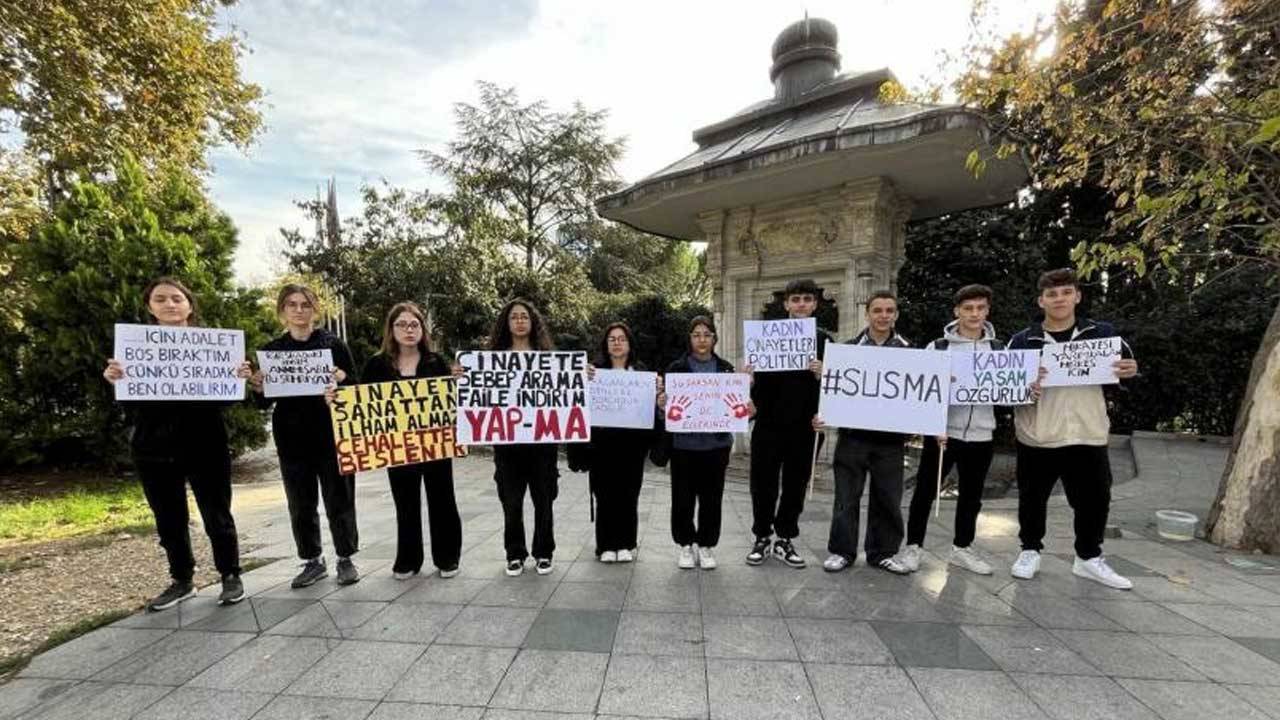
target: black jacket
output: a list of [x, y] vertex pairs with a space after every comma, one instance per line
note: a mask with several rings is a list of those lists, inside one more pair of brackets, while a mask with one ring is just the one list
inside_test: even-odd
[[363, 383], [371, 383], [390, 382], [414, 378], [446, 377], [451, 375], [451, 370], [449, 366], [441, 356], [433, 352], [421, 354], [414, 374], [410, 376], [401, 375], [393, 359], [380, 352], [371, 357], [366, 363], [360, 376]]
[[123, 401], [122, 405], [132, 426], [130, 441], [131, 454], [135, 461], [167, 462], [225, 457], [229, 452], [227, 433], [223, 418], [223, 409], [233, 404], [219, 401]]
[[[751, 395], [756, 408], [754, 422], [756, 427], [774, 430], [809, 430], [812, 417], [817, 414], [819, 403], [819, 380], [813, 373], [807, 370], [776, 372], [759, 372], [754, 374]], [[822, 359], [826, 343], [833, 338], [820, 327], [817, 332], [817, 358]]]
[[[275, 406], [272, 418], [272, 433], [279, 455], [283, 457], [305, 459], [317, 456], [317, 454], [334, 452], [334, 440], [329, 409], [323, 396], [270, 398], [255, 393], [255, 399], [260, 408]], [[330, 349], [336, 366], [347, 374], [341, 385], [353, 385], [358, 382], [352, 357], [345, 343], [335, 335], [322, 328], [316, 328], [306, 341], [297, 341], [287, 332], [269, 342], [260, 349], [266, 351], [290, 351]]]

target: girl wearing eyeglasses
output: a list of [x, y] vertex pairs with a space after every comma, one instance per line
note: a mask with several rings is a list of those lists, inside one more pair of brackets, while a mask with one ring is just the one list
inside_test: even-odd
[[[294, 589], [306, 587], [329, 575], [323, 554], [318, 511], [319, 498], [323, 496], [330, 532], [337, 557], [337, 582], [343, 586], [359, 581], [359, 574], [351, 558], [358, 550], [354, 475], [341, 475], [339, 470], [329, 409], [323, 396], [267, 398], [263, 395], [263, 374], [259, 369], [250, 380], [258, 404], [265, 408], [275, 404], [272, 419], [272, 434], [276, 445], [297, 552], [304, 563], [302, 571], [291, 581]], [[297, 351], [329, 349], [334, 360], [333, 382], [342, 385], [355, 384], [353, 361], [347, 346], [339, 337], [315, 325], [318, 303], [315, 293], [303, 284], [287, 284], [279, 292], [276, 309], [286, 332], [261, 347], [262, 351]]]
[[[441, 578], [451, 578], [458, 574], [462, 539], [462, 527], [454, 491], [452, 459], [446, 459], [387, 468], [397, 522], [397, 554], [391, 571], [397, 580], [405, 580], [419, 573], [424, 561], [421, 506], [422, 491], [425, 485], [432, 560]], [[377, 383], [419, 378], [448, 377], [451, 373], [450, 367], [441, 356], [432, 351], [428, 338], [425, 317], [420, 308], [412, 302], [400, 302], [391, 309], [385, 320], [381, 350], [368, 360], [361, 375], [365, 383]]]

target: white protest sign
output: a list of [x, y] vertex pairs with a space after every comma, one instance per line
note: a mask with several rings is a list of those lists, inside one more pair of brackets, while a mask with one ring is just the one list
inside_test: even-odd
[[585, 353], [548, 351], [477, 351], [460, 353], [457, 358], [464, 371], [457, 383], [457, 443], [463, 445], [494, 445], [520, 443], [586, 442], [590, 440], [590, 421], [586, 373], [587, 361]]
[[951, 405], [1020, 405], [1033, 403], [1031, 387], [1038, 375], [1040, 352], [1035, 350], [977, 351], [951, 350]]
[[1119, 383], [1112, 365], [1121, 358], [1121, 337], [1111, 337], [1060, 343], [1047, 343], [1043, 346], [1041, 364], [1049, 371], [1041, 385], [1046, 387], [1109, 384]]
[[665, 389], [667, 400], [665, 411], [666, 430], [677, 433], [730, 432], [747, 432], [750, 415], [750, 376], [743, 373], [671, 373], [666, 376]]
[[195, 400], [232, 401], [242, 399], [245, 394], [245, 380], [236, 376], [237, 368], [245, 361], [244, 332], [239, 330], [128, 324], [115, 324], [114, 358], [123, 365], [124, 377], [114, 384], [116, 400]]
[[323, 395], [326, 387], [333, 381], [332, 373], [333, 363], [331, 349], [322, 349], [283, 351], [260, 351], [256, 353], [260, 369], [263, 374], [263, 395], [268, 398]]
[[760, 321], [752, 320], [744, 321], [744, 340], [745, 362], [756, 372], [795, 371], [807, 370], [810, 362], [817, 355], [816, 322], [814, 318]]
[[598, 427], [652, 429], [654, 425], [657, 374], [652, 372], [605, 369], [596, 369], [594, 379], [589, 384], [591, 426]]
[[819, 414], [829, 426], [938, 436], [946, 432], [951, 362], [948, 352], [927, 350], [827, 343], [824, 355]]

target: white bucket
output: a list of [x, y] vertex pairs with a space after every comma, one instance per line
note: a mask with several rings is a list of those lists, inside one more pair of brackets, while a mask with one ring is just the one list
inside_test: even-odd
[[1198, 517], [1192, 514], [1176, 510], [1157, 510], [1156, 514], [1157, 522], [1157, 530], [1160, 537], [1177, 541], [1188, 541], [1194, 539], [1195, 531], [1198, 521]]

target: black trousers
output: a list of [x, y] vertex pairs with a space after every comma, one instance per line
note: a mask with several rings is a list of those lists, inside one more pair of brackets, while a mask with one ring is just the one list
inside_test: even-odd
[[425, 488], [433, 566], [440, 569], [456, 567], [459, 562], [462, 540], [462, 526], [454, 492], [452, 459], [388, 468], [387, 472], [397, 520], [397, 553], [392, 568], [393, 572], [415, 572], [421, 570], [424, 560], [421, 505], [423, 488]]
[[901, 440], [877, 441], [842, 434], [837, 444], [834, 456], [835, 493], [828, 552], [843, 556], [851, 562], [856, 558], [859, 526], [859, 509], [863, 491], [869, 473], [871, 483], [866, 534], [864, 545], [868, 565], [874, 565], [898, 552], [904, 533], [902, 511], [904, 445]]
[[590, 489], [596, 500], [595, 531], [596, 545], [595, 552], [597, 556], [606, 551], [630, 550], [637, 547], [638, 521], [638, 501], [643, 479], [644, 464], [647, 456], [647, 443], [597, 443], [593, 442], [593, 462], [589, 474]]
[[[701, 547], [714, 548], [718, 543], [722, 522], [722, 502], [730, 447], [705, 450], [685, 450], [673, 448], [670, 456], [672, 498], [671, 521], [672, 538], [680, 546], [695, 544]], [[697, 518], [695, 527], [695, 509]]]
[[[753, 513], [753, 532], [756, 537], [769, 537], [776, 531], [780, 538], [793, 539], [799, 535], [798, 521], [803, 509], [806, 491], [811, 474], [815, 433], [810, 427], [786, 429], [773, 428], [757, 424], [752, 431], [751, 442], [750, 485]], [[781, 475], [781, 493], [779, 496], [779, 475]]]
[[[946, 477], [953, 467], [958, 468], [959, 492], [955, 513], [954, 547], [966, 548], [974, 541], [977, 518], [981, 508], [982, 493], [993, 456], [993, 442], [969, 442], [950, 438], [942, 456], [942, 477]], [[929, 518], [937, 492], [936, 480], [939, 457], [939, 445], [936, 439], [930, 436], [925, 438], [913, 495], [909, 508], [907, 538], [907, 544], [923, 545]]]
[[318, 511], [319, 499], [323, 497], [327, 517], [335, 552], [338, 557], [349, 557], [357, 553], [359, 543], [355, 505], [355, 476], [339, 474], [335, 453], [321, 452], [308, 457], [280, 457], [281, 470], [295, 543], [299, 558], [306, 560], [319, 558], [323, 552]]
[[1101, 555], [1111, 496], [1112, 477], [1107, 446], [1074, 445], [1055, 448], [1040, 448], [1017, 443], [1017, 467], [1019, 534], [1023, 550], [1042, 550], [1048, 500], [1057, 481], [1061, 478], [1066, 498], [1074, 514], [1075, 550], [1078, 557], [1087, 560]]
[[541, 559], [551, 559], [555, 549], [553, 522], [553, 503], [558, 494], [558, 445], [542, 444], [497, 445], [494, 449], [495, 479], [504, 514], [504, 544], [508, 560], [525, 560], [529, 555], [524, 526], [524, 497], [527, 490], [534, 506], [533, 557]]
[[167, 556], [170, 576], [176, 581], [189, 582], [193, 579], [195, 564], [191, 544], [186, 486], [189, 482], [211, 546], [215, 565], [220, 575], [240, 575], [237, 533], [231, 509], [230, 455], [217, 453], [199, 459], [191, 458], [169, 461], [134, 459], [146, 499], [154, 515], [159, 541]]

